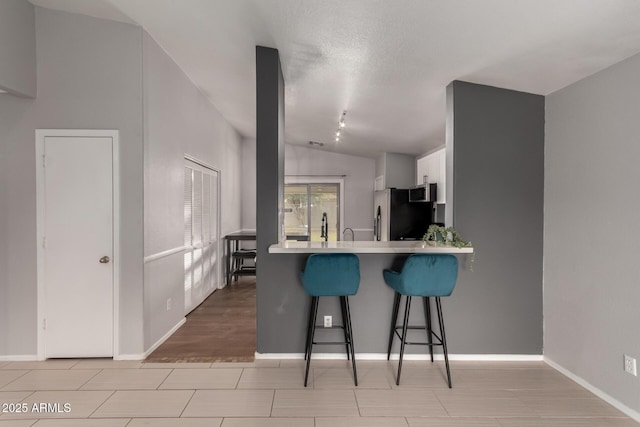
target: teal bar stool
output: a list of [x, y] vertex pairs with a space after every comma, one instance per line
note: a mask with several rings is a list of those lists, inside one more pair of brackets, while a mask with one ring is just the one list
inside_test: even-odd
[[[442, 346], [445, 360], [448, 386], [452, 388], [444, 323], [440, 298], [450, 296], [456, 284], [458, 271], [458, 261], [455, 256], [447, 254], [416, 254], [408, 257], [401, 271], [384, 270], [383, 274], [385, 281], [395, 292], [388, 346], [388, 361], [390, 357], [394, 334], [399, 336], [401, 343], [396, 385], [400, 385], [400, 379], [405, 345], [425, 345], [429, 346], [431, 361], [433, 363], [433, 346]], [[425, 326], [408, 326], [411, 300], [414, 296], [423, 297], [425, 312]], [[407, 329], [426, 329], [428, 342], [424, 343], [407, 342]], [[436, 334], [432, 329], [431, 321], [430, 298], [435, 297], [440, 334]], [[402, 296], [406, 297], [404, 320], [402, 325], [396, 326], [400, 303]], [[398, 329], [403, 329], [400, 336]], [[435, 337], [436, 343], [432, 342]]]
[[[348, 253], [331, 253], [329, 254], [312, 254], [307, 260], [305, 269], [301, 274], [301, 279], [305, 290], [311, 297], [311, 306], [309, 314], [305, 350], [306, 367], [304, 385], [307, 385], [312, 349], [314, 344], [345, 344], [347, 356], [352, 362], [355, 386], [358, 385], [352, 329], [348, 297], [356, 294], [359, 288], [360, 278], [359, 260], [356, 255]], [[314, 342], [319, 297], [336, 296], [340, 299], [342, 326], [333, 326], [332, 329], [343, 329], [344, 341], [340, 342]]]

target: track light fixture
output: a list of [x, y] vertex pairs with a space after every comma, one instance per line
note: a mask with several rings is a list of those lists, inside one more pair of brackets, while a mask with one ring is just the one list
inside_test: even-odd
[[348, 111], [344, 110], [339, 120], [338, 127], [336, 133], [336, 142], [340, 142], [341, 130], [345, 128], [346, 124], [345, 120], [347, 112]]

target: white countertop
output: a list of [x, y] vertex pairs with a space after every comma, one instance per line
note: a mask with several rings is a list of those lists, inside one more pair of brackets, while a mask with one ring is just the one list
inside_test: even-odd
[[473, 247], [468, 247], [458, 248], [451, 246], [439, 244], [433, 246], [422, 241], [344, 241], [320, 242], [298, 241], [288, 241], [278, 244], [274, 244], [269, 247], [269, 253], [316, 253], [331, 252], [354, 253], [391, 254], [396, 253], [400, 254], [415, 253], [435, 253], [466, 254], [473, 253]]

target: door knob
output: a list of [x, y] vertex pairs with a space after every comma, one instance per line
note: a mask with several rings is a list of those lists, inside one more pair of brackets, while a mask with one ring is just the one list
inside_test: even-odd
[[103, 256], [103, 257], [99, 259], [99, 262], [104, 264], [109, 263], [110, 259], [108, 256]]

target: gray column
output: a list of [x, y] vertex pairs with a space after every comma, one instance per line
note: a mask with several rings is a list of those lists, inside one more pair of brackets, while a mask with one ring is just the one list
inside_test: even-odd
[[257, 344], [259, 352], [264, 352], [266, 344], [279, 334], [277, 320], [272, 318], [273, 314], [271, 298], [275, 295], [271, 288], [278, 286], [279, 268], [276, 257], [268, 253], [268, 247], [279, 241], [282, 235], [284, 186], [284, 81], [277, 49], [256, 46], [256, 111], [257, 123], [256, 170], [256, 197], [257, 267]]
[[543, 96], [463, 82], [455, 81], [447, 87], [447, 181], [447, 224], [452, 223], [465, 239], [470, 240], [477, 251], [473, 272], [462, 270], [453, 296], [448, 299], [445, 313], [450, 351], [454, 353], [525, 354], [542, 354], [543, 321], [542, 316], [542, 258], [544, 167], [544, 125], [545, 101]]

